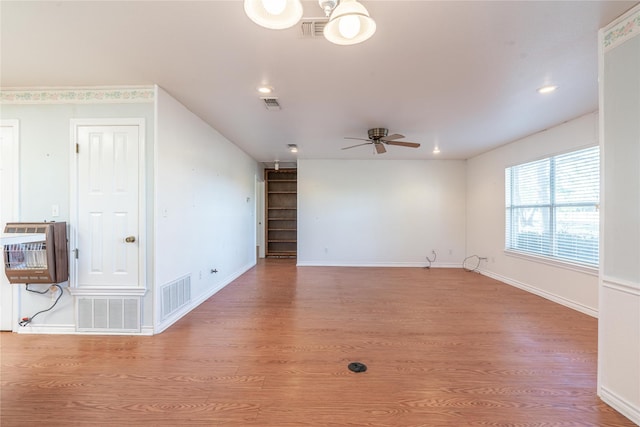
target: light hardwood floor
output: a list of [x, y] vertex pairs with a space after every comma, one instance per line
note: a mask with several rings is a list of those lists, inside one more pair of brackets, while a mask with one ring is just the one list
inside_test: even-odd
[[[455, 269], [295, 267], [295, 260], [263, 261], [163, 333], [152, 337], [18, 335], [4, 332], [1, 336], [1, 426], [156, 426], [223, 425], [246, 426], [628, 426], [634, 425], [596, 398], [597, 320], [475, 273]], [[346, 367], [353, 360], [369, 366], [365, 373], [351, 373]]]

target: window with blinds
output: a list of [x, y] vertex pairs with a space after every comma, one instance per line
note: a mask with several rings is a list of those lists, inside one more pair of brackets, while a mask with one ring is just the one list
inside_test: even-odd
[[597, 267], [599, 262], [599, 215], [600, 171], [599, 148], [597, 146], [507, 168], [505, 172], [506, 207], [505, 242], [506, 250], [547, 257], [593, 267]]

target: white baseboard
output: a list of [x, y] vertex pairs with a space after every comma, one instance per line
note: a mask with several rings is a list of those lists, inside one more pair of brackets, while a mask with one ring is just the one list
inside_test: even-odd
[[190, 303], [158, 324], [155, 327], [152, 334], [158, 334], [164, 331], [188, 313], [197, 307], [209, 298], [218, 292], [229, 284], [250, 269], [256, 265], [256, 261], [254, 260], [248, 264], [247, 264], [228, 276], [216, 286], [208, 290], [203, 294], [199, 296]]
[[534, 294], [567, 307], [596, 318], [598, 317], [598, 310], [555, 294], [550, 293], [541, 289], [513, 279], [485, 270], [479, 270], [479, 273], [518, 288]]
[[629, 402], [606, 388], [601, 386], [598, 394], [601, 399], [610, 406], [631, 420], [631, 421], [640, 426], [640, 407], [637, 406]]
[[[399, 267], [424, 268], [428, 266], [428, 263], [422, 262], [378, 262], [358, 263], [350, 262], [328, 261], [298, 261], [296, 265], [299, 267], [306, 267], [310, 266], [317, 267]], [[430, 268], [461, 268], [461, 263], [433, 263]]]
[[19, 334], [62, 334], [85, 335], [138, 335], [149, 336], [153, 335], [153, 328], [150, 326], [142, 326], [140, 333], [120, 332], [113, 332], [103, 331], [97, 332], [93, 331], [87, 332], [78, 332], [74, 324], [64, 325], [48, 325], [28, 325], [23, 327], [19, 327], [15, 332]]
[[16, 332], [19, 334], [76, 334], [76, 329], [74, 324], [44, 324], [40, 325], [38, 324], [35, 325], [29, 324], [25, 326], [19, 326]]

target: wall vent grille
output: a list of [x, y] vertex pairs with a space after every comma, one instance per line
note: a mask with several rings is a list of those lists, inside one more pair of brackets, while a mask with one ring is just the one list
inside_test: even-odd
[[77, 302], [77, 330], [81, 332], [126, 332], [128, 333], [141, 331], [140, 311], [140, 298], [134, 297], [78, 297]]
[[163, 321], [168, 317], [186, 305], [191, 301], [191, 276], [186, 276], [165, 285], [161, 288], [161, 317]]
[[322, 37], [324, 36], [323, 32], [324, 28], [328, 22], [328, 19], [319, 18], [315, 19], [302, 20], [301, 24], [301, 34], [303, 38], [311, 38]]

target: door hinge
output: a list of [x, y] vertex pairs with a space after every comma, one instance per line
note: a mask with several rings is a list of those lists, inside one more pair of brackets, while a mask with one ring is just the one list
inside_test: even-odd
[[77, 142], [75, 145], [75, 152], [78, 153], [79, 153], [79, 145]]
[[75, 259], [78, 259], [79, 257], [79, 248], [78, 250], [77, 248], [73, 250]]

